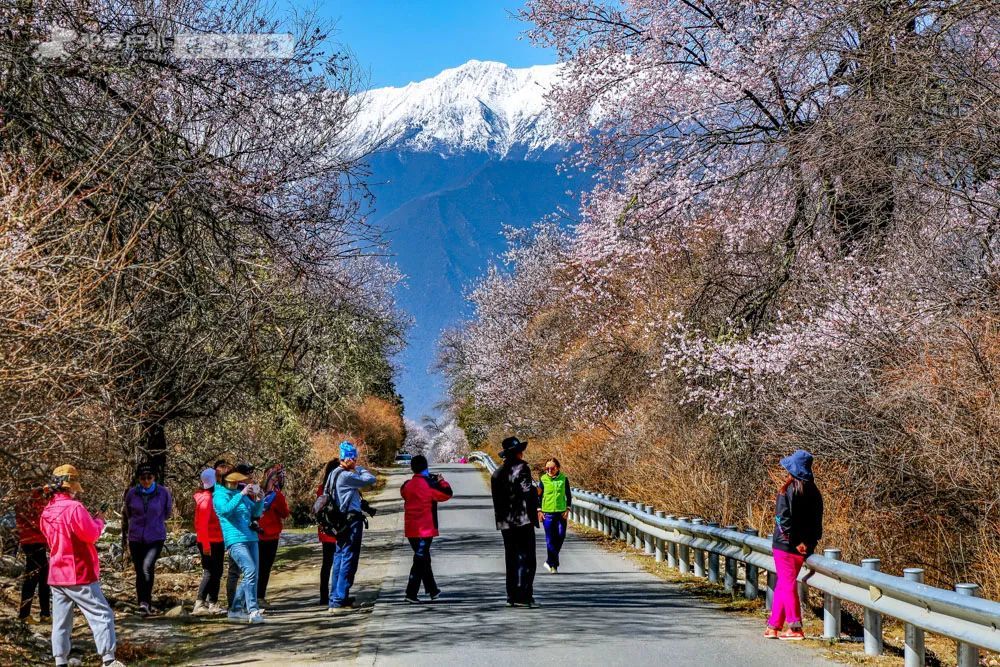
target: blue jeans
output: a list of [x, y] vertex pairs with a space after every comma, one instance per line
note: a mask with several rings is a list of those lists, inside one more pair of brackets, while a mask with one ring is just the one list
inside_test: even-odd
[[242, 577], [230, 605], [230, 611], [251, 613], [258, 610], [257, 599], [257, 588], [259, 553], [257, 542], [236, 543], [230, 547], [230, 556], [240, 569]]
[[331, 594], [329, 606], [334, 607], [345, 606], [352, 585], [359, 565], [364, 525], [364, 520], [360, 518], [350, 523], [345, 530], [337, 535], [337, 540], [330, 580], [330, 588]]
[[547, 554], [547, 564], [551, 567], [558, 568], [560, 564], [559, 559], [559, 554], [565, 540], [567, 525], [567, 521], [563, 517], [562, 513], [543, 513], [543, 523], [546, 540]]

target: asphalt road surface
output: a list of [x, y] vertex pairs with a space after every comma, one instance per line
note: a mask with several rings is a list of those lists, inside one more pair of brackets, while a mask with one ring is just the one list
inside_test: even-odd
[[358, 662], [367, 665], [509, 665], [513, 664], [604, 665], [740, 665], [770, 667], [777, 665], [832, 665], [814, 650], [798, 645], [763, 639], [761, 622], [721, 611], [642, 570], [634, 563], [570, 532], [562, 553], [560, 573], [552, 575], [540, 568], [545, 556], [543, 532], [537, 532], [539, 570], [535, 582], [535, 597], [543, 605], [535, 610], [505, 607], [503, 554], [500, 533], [495, 530], [487, 481], [477, 466], [435, 467], [454, 486], [455, 498], [439, 507], [442, 536], [434, 541], [432, 553], [435, 576], [444, 593], [440, 601], [413, 606], [401, 599], [413, 552], [400, 537], [361, 646]]

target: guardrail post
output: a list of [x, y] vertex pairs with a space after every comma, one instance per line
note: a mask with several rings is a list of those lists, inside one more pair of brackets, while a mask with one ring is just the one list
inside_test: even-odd
[[[724, 590], [731, 593], [735, 590], [737, 575], [737, 560], [726, 555], [724, 559]], [[724, 530], [738, 531], [738, 526], [732, 525], [726, 525]]]
[[[654, 553], [655, 561], [659, 563], [664, 562], [664, 539], [655, 536], [654, 541]], [[655, 517], [660, 518], [664, 518], [665, 515], [663, 511], [655, 511]]]
[[[958, 667], [977, 667], [979, 664], [979, 652], [977, 646], [963, 642], [958, 642], [957, 649], [957, 663]], [[956, 592], [962, 595], [974, 597], [978, 594], [979, 585], [972, 583], [960, 583], [955, 585]]]
[[[757, 599], [759, 595], [759, 571], [757, 566], [747, 562], [745, 564], [745, 581], [744, 592], [746, 599], [751, 600]], [[752, 536], [759, 536], [758, 530], [751, 528], [742, 531], [746, 534]]]
[[[711, 550], [708, 554], [708, 581], [714, 584], [719, 584], [719, 555]], [[709, 522], [707, 525], [714, 528], [720, 527], [717, 522]]]
[[[675, 569], [679, 568], [678, 561], [678, 545], [672, 541], [667, 541], [667, 558], [668, 566]], [[673, 521], [677, 520], [676, 515], [667, 515], [666, 519]]]
[[[627, 541], [627, 531], [629, 527], [625, 522], [615, 519], [617, 539], [621, 541]], [[622, 502], [619, 498], [615, 497], [611, 500], [618, 503]]]
[[[688, 574], [690, 570], [689, 547], [687, 544], [678, 544], [678, 568], [681, 574]], [[678, 520], [683, 523], [689, 523], [691, 522], [689, 518], [682, 517]]]
[[[610, 519], [605, 513], [600, 514], [601, 527], [602, 531], [606, 537], [612, 537], [612, 523]], [[608, 496], [605, 494], [601, 494], [600, 497], [603, 500], [607, 500]], [[603, 510], [606, 511], [606, 508]]]
[[[866, 608], [864, 612], [864, 646], [866, 655], [873, 656], [880, 656], [883, 652], [883, 646], [882, 615], [877, 611]], [[880, 572], [880, 559], [876, 558], [869, 558], [861, 560], [861, 567], [866, 570]]]
[[[905, 624], [904, 655], [904, 667], [923, 667], [925, 663], [924, 631], [915, 625]], [[924, 577], [924, 570], [920, 568], [908, 568], [903, 570], [903, 575], [905, 580], [917, 583], [923, 583]]]
[[[636, 546], [638, 529], [630, 524], [625, 524], [626, 534], [626, 545], [630, 547]], [[629, 508], [636, 509], [637, 507], [637, 503], [627, 501], [626, 504]]]
[[[644, 543], [644, 550], [646, 555], [654, 555], [654, 538], [648, 531], [643, 534], [645, 538]], [[648, 504], [644, 506], [644, 512], [648, 515], [653, 515], [653, 510], [652, 506]]]
[[773, 608], [773, 605], [776, 582], [776, 574], [775, 574], [767, 570], [766, 575], [765, 609], [765, 610], [770, 612]]
[[[693, 568], [695, 576], [704, 578], [705, 574], [705, 565], [704, 550], [697, 548], [693, 548]], [[698, 525], [704, 525], [704, 520], [700, 518], [694, 518], [691, 524]]]
[[[838, 640], [841, 632], [841, 601], [828, 593], [824, 593], [824, 633], [823, 637], [826, 639]], [[841, 550], [834, 548], [824, 549], [824, 557], [833, 560], [841, 560]]]

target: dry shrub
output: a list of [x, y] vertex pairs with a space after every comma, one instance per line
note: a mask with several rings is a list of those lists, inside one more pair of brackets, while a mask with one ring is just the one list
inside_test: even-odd
[[365, 453], [369, 461], [376, 465], [383, 465], [391, 462], [397, 453], [402, 447], [405, 436], [405, 430], [400, 409], [397, 405], [383, 399], [372, 396], [368, 396], [351, 409], [348, 419], [349, 431], [359, 444], [365, 445]]

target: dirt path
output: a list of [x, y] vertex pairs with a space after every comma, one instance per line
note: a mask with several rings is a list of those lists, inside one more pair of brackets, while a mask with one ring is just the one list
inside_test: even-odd
[[402, 502], [397, 489], [407, 477], [401, 470], [389, 472], [387, 484], [372, 502], [379, 509], [364, 537], [361, 563], [352, 593], [357, 597], [362, 609], [333, 616], [318, 604], [321, 549], [315, 538], [304, 544], [281, 548], [277, 564], [286, 568], [272, 575], [268, 596], [275, 609], [268, 612], [266, 624], [253, 626], [232, 624], [222, 619], [204, 623], [203, 635], [191, 657], [179, 664], [203, 666], [241, 665], [245, 664], [293, 666], [353, 662], [358, 655], [377, 598], [393, 557], [393, 551], [401, 546]]

